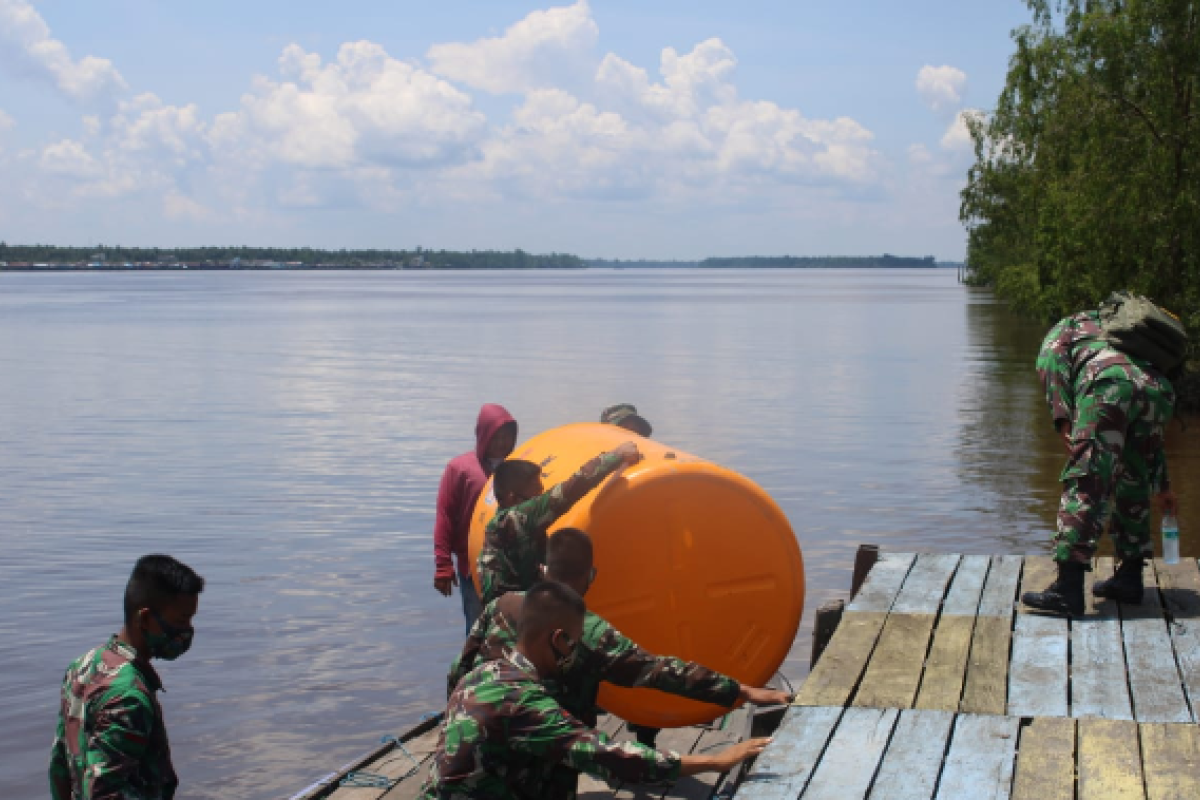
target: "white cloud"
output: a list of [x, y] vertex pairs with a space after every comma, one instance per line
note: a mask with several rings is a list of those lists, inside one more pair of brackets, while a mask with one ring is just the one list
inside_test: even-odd
[[167, 219], [178, 220], [203, 221], [209, 220], [214, 216], [212, 211], [195, 200], [186, 196], [176, 189], [170, 189], [163, 197], [163, 214]]
[[928, 65], [921, 67], [916, 80], [916, 88], [923, 102], [931, 109], [936, 112], [951, 110], [961, 106], [967, 80], [966, 73], [952, 66], [935, 67]]
[[0, 110], [0, 132], [15, 127], [15, 122], [12, 117], [7, 114], [2, 110]]
[[965, 110], [957, 113], [953, 121], [949, 126], [940, 141], [941, 147], [947, 150], [960, 152], [973, 150], [973, 144], [967, 124], [968, 118], [981, 112], [974, 110]]
[[109, 59], [87, 56], [77, 61], [73, 60], [66, 46], [60, 41], [52, 37], [49, 27], [34, 7], [25, 0], [0, 0], [0, 62], [7, 62], [12, 70], [50, 82], [71, 99], [79, 101], [90, 101], [110, 98], [124, 91], [128, 86]]
[[580, 0], [573, 5], [536, 11], [510, 27], [499, 37], [481, 39], [471, 43], [449, 43], [432, 46], [427, 53], [433, 72], [449, 79], [493, 94], [520, 93], [569, 83], [590, 65], [599, 32], [586, 0]]

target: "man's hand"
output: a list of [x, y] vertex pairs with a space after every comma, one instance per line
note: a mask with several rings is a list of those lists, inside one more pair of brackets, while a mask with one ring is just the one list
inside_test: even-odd
[[772, 740], [768, 737], [761, 737], [747, 740], [724, 750], [714, 756], [717, 767], [716, 771], [726, 772], [744, 761], [761, 753]]
[[448, 597], [452, 595], [453, 591], [453, 587], [458, 585], [457, 577], [453, 573], [448, 577], [434, 577], [434, 586], [441, 594]]
[[640, 461], [642, 457], [635, 443], [631, 442], [625, 442], [616, 448], [613, 453], [620, 457], [625, 465], [631, 466], [636, 464]]
[[1065, 420], [1058, 420], [1055, 425], [1058, 434], [1068, 454], [1072, 454], [1073, 450], [1071, 436], [1071, 425], [1069, 421]]
[[749, 687], [742, 684], [739, 695], [741, 700], [761, 706], [787, 704], [791, 702], [793, 696], [783, 691], [767, 688], [759, 688]]
[[1168, 489], [1159, 493], [1157, 497], [1164, 515], [1178, 516], [1178, 502], [1177, 497], [1174, 492]]

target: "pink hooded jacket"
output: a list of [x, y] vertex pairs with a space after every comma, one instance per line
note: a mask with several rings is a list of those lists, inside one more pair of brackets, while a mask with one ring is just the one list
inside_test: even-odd
[[470, 519], [479, 496], [491, 473], [485, 459], [488, 444], [500, 428], [511, 423], [516, 428], [517, 423], [502, 405], [485, 403], [480, 409], [475, 430], [476, 446], [474, 450], [455, 457], [447, 465], [439, 486], [434, 534], [435, 578], [449, 578], [455, 573], [452, 554], [460, 575], [469, 575], [470, 567], [467, 554]]

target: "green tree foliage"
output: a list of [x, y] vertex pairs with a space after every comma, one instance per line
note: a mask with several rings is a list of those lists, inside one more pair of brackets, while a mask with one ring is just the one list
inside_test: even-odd
[[1027, 0], [1033, 22], [1014, 31], [1016, 47], [995, 112], [968, 119], [976, 158], [963, 193], [960, 217], [968, 229], [968, 264], [974, 282], [992, 287], [1014, 306], [1049, 320], [1096, 304], [1114, 290], [1126, 289], [1149, 296], [1184, 318], [1192, 337], [1194, 353], [1200, 334], [1200, 116], [1200, 59], [1199, 0]]

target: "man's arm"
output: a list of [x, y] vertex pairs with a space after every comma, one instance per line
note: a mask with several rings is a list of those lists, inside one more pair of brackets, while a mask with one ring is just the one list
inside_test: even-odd
[[461, 652], [451, 665], [447, 679], [447, 697], [448, 699], [463, 677], [477, 665], [481, 649], [486, 641], [488, 632], [492, 624], [496, 600], [485, 607], [473, 625], [468, 635]]
[[434, 546], [435, 568], [434, 585], [444, 595], [449, 596], [456, 581], [455, 571], [452, 558], [454, 529], [453, 512], [457, 508], [460, 490], [457, 472], [451, 465], [447, 465], [439, 485], [437, 500], [434, 533]]
[[49, 770], [49, 777], [52, 800], [72, 800], [72, 794], [70, 776], [65, 743], [65, 724], [60, 711], [54, 742], [52, 746]]
[[742, 699], [742, 688], [738, 681], [696, 663], [669, 656], [659, 656], [645, 650], [605, 622], [606, 630], [600, 635], [595, 651], [602, 665], [600, 672], [601, 679], [622, 687], [650, 688], [695, 700], [730, 707]]
[[1073, 398], [1071, 354], [1076, 334], [1074, 317], [1063, 319], [1051, 329], [1044, 340], [1036, 362], [1037, 371], [1042, 381], [1046, 397], [1056, 429], [1061, 435], [1065, 426], [1068, 433], [1073, 415]]
[[541, 495], [516, 506], [513, 510], [519, 511], [526, 521], [526, 525], [540, 529], [547, 527], [572, 508], [577, 502], [602, 483], [606, 477], [623, 464], [635, 464], [641, 457], [634, 443], [627, 442], [610, 452], [602, 453], [586, 463], [568, 479], [556, 485]]
[[118, 694], [111, 692], [101, 700], [102, 705], [97, 714], [93, 733], [89, 738], [84, 758], [87, 769], [83, 777], [82, 795], [89, 800], [122, 800], [137, 793], [130, 791], [130, 784], [141, 768], [153, 733], [155, 718], [152, 702], [141, 692]]

